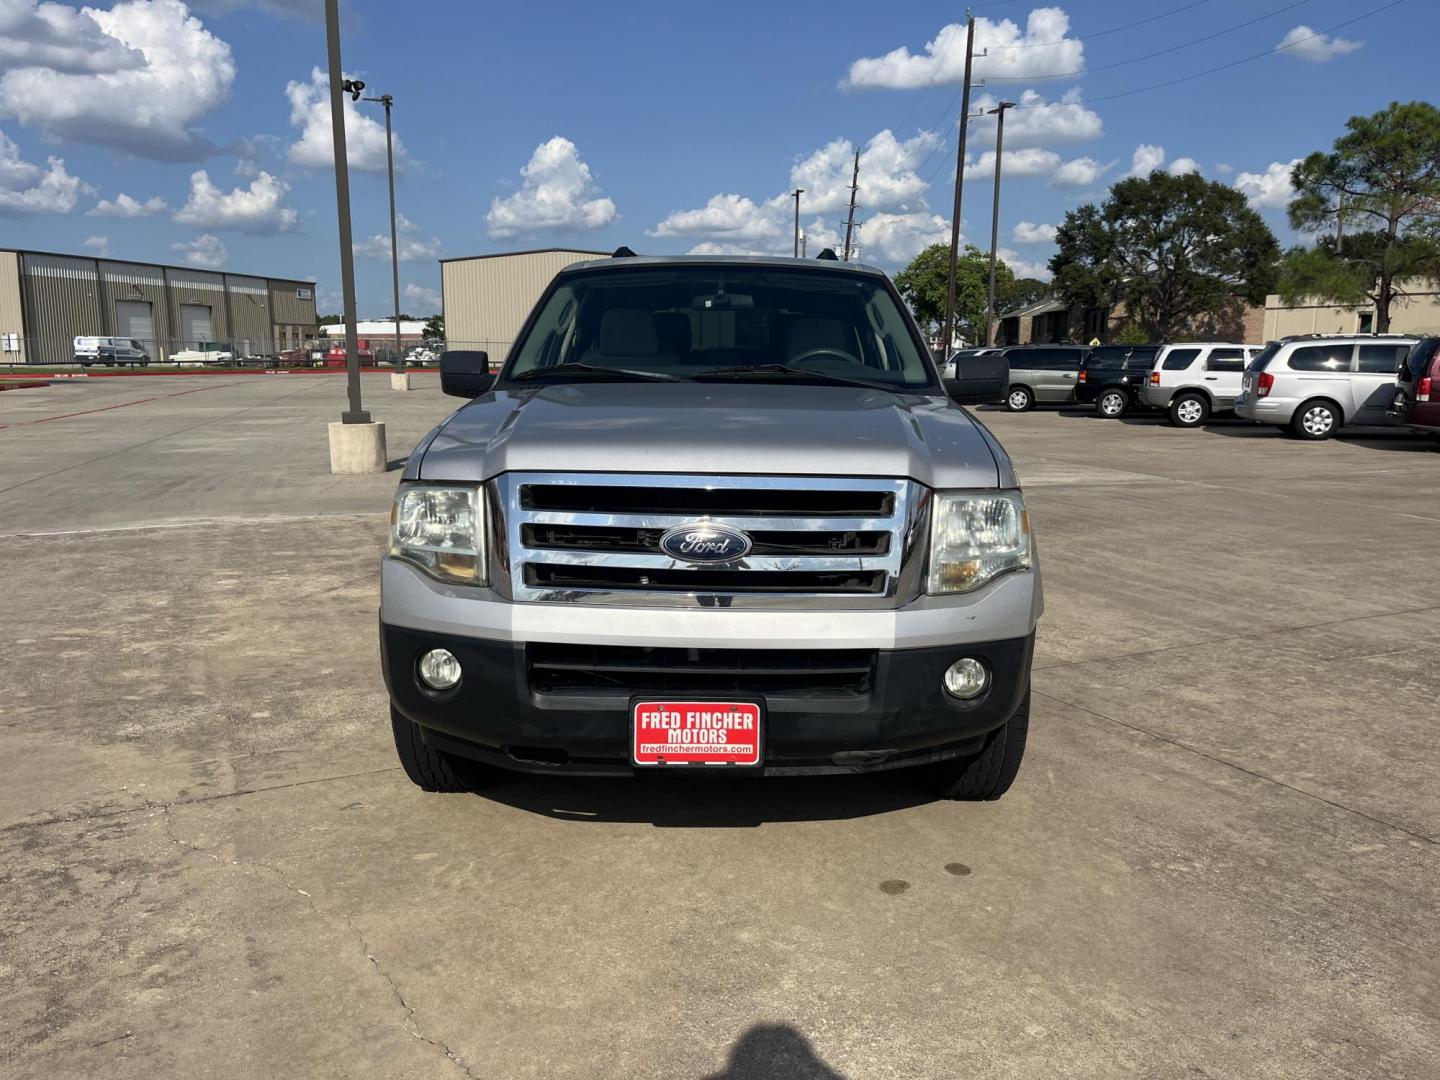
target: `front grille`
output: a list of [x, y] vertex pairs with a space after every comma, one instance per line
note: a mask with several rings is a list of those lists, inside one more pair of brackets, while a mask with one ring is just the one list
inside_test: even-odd
[[[858, 606], [895, 606], [903, 589], [913, 590], [923, 546], [914, 543], [924, 490], [904, 479], [613, 474], [504, 473], [493, 482], [505, 536], [501, 567], [513, 599], [523, 601], [674, 606], [728, 606], [730, 601], [755, 606], [815, 606], [848, 596]], [[752, 545], [745, 557], [720, 564], [693, 564], [663, 551], [660, 538], [670, 529], [704, 522], [731, 526], [747, 534]]]
[[572, 693], [630, 695], [634, 693], [818, 696], [859, 696], [870, 691], [874, 673], [875, 653], [869, 650], [758, 650], [576, 645], [533, 643], [525, 647], [529, 687], [537, 693], [556, 694]]

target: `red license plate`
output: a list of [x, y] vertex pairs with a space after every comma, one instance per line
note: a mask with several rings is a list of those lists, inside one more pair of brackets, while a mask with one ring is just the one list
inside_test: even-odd
[[761, 708], [756, 702], [643, 700], [635, 702], [632, 711], [632, 757], [634, 764], [647, 766], [692, 765], [726, 765], [757, 766], [761, 759]]

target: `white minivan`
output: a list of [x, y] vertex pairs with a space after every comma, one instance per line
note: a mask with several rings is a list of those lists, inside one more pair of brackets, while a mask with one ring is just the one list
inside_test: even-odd
[[1246, 366], [1261, 349], [1257, 346], [1209, 342], [1166, 344], [1157, 355], [1143, 392], [1145, 403], [1166, 412], [1172, 424], [1182, 427], [1196, 427], [1204, 423], [1213, 413], [1231, 410], [1239, 393]]
[[1235, 407], [1237, 415], [1253, 421], [1290, 427], [1301, 438], [1315, 440], [1327, 439], [1345, 425], [1384, 425], [1395, 394], [1397, 369], [1419, 339], [1402, 335], [1365, 335], [1343, 336], [1302, 335], [1271, 342], [1248, 366]]

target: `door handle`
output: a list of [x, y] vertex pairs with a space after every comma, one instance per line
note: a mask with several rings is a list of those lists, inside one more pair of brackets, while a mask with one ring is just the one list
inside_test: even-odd
[[1204, 381], [1218, 381], [1218, 376], [1206, 376]]

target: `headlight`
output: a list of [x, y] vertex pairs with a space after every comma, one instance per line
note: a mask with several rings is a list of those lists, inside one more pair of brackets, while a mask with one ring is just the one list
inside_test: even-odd
[[932, 523], [927, 592], [937, 594], [972, 591], [1006, 572], [1028, 569], [1031, 565], [1031, 541], [1028, 517], [1021, 494], [1017, 490], [985, 493], [936, 493], [932, 503]]
[[442, 581], [473, 585], [485, 584], [486, 579], [483, 499], [481, 489], [475, 486], [457, 487], [416, 484], [401, 484], [392, 507], [389, 555], [411, 562]]

